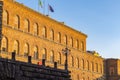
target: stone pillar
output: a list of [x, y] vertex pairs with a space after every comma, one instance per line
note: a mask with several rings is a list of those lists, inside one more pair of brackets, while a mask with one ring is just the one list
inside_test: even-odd
[[28, 63], [31, 63], [31, 56], [28, 56]]
[[15, 57], [16, 53], [14, 52], [12, 52], [12, 60], [15, 61], [16, 60]]
[[57, 62], [54, 62], [54, 68], [58, 69], [57, 68]]
[[42, 59], [42, 65], [45, 66], [45, 59]]

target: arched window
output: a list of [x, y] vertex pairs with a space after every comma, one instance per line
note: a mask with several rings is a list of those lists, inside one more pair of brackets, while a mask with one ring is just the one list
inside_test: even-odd
[[20, 19], [18, 15], [15, 15], [14, 20], [14, 28], [18, 29], [19, 27], [20, 29]]
[[70, 41], [70, 46], [73, 47], [73, 38], [71, 36]]
[[79, 58], [76, 58], [76, 67], [79, 68]]
[[50, 32], [50, 39], [53, 40], [54, 40], [54, 32], [53, 28]]
[[3, 23], [5, 24], [9, 24], [9, 15], [8, 11], [4, 10], [3, 13]]
[[47, 52], [46, 48], [43, 48], [42, 51], [42, 59], [46, 59], [47, 58], [47, 54], [46, 56]]
[[80, 41], [76, 40], [76, 48], [79, 49], [79, 42]]
[[34, 23], [33, 27], [34, 35], [38, 35], [38, 24], [36, 23]]
[[2, 43], [1, 50], [3, 51], [7, 51], [8, 45], [8, 41], [6, 37], [3, 37], [2, 39]]
[[76, 49], [77, 47], [77, 43], [78, 45], [77, 40], [75, 40], [75, 44], [74, 42], [75, 46]]
[[25, 19], [24, 24], [24, 30], [25, 32], [29, 32], [30, 28], [30, 24], [28, 19]]
[[113, 67], [109, 67], [109, 75], [114, 75], [115, 73], [115, 68]]
[[57, 38], [58, 38], [58, 42], [61, 43], [61, 33], [59, 31]]
[[81, 63], [83, 64], [81, 65], [83, 70], [85, 67], [84, 59], [82, 59]]
[[72, 67], [74, 67], [74, 59], [72, 55], [71, 59], [72, 57]]
[[89, 61], [87, 59], [87, 68], [89, 71]]
[[29, 54], [29, 46], [26, 42], [24, 46], [24, 56], [28, 56]]
[[19, 42], [15, 40], [14, 42], [13, 51], [17, 53], [15, 54], [19, 54]]
[[96, 63], [96, 72], [98, 72], [98, 63]]
[[54, 62], [54, 51], [51, 51], [50, 54], [50, 61], [53, 62]]
[[84, 51], [84, 42], [82, 40], [81, 45], [81, 50]]
[[68, 61], [69, 65], [68, 66], [70, 65], [70, 67], [73, 67], [73, 58], [74, 57], [70, 56]]
[[67, 44], [67, 35], [65, 35], [64, 38], [64, 44], [68, 45]]
[[47, 32], [46, 27], [43, 27], [42, 30], [42, 35], [45, 39], [47, 36]]
[[93, 72], [94, 70], [94, 63], [92, 62], [91, 64], [92, 68], [91, 66]]
[[58, 53], [58, 58], [57, 56], [58, 60], [58, 63], [61, 64], [61, 53]]
[[36, 45], [34, 48], [34, 59], [38, 59], [39, 54], [38, 53], [38, 47]]

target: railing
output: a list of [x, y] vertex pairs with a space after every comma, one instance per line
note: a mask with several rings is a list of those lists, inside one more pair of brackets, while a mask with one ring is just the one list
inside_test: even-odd
[[[26, 56], [18, 54], [17, 54], [14, 52], [12, 52], [0, 51], [0, 57], [2, 58], [9, 59], [13, 59], [14, 58], [14, 60], [25, 62], [33, 63], [34, 64], [38, 64], [40, 61], [44, 66], [45, 64], [46, 63], [52, 66], [55, 68], [57, 68], [57, 64], [58, 66], [57, 62], [52, 62], [52, 63], [49, 61], [45, 61], [45, 59], [38, 59], [38, 60], [33, 58], [33, 60], [31, 56]], [[11, 55], [12, 55], [12, 56], [11, 57]], [[14, 56], [15, 57], [13, 57], [13, 56]], [[39, 65], [40, 65], [40, 64], [39, 63]], [[53, 65], [51, 65], [51, 64], [52, 64]], [[47, 64], [47, 66], [48, 66], [48, 65]], [[62, 64], [62, 66], [63, 66], [63, 65]]]
[[[19, 76], [16, 76], [21, 78], [23, 77], [19, 77], [22, 76], [29, 78], [36, 78], [36, 77], [40, 79], [42, 78], [45, 79], [49, 79], [50, 77], [50, 80], [71, 80], [70, 77], [69, 73], [70, 73], [69, 71], [60, 69], [57, 69], [57, 62], [54, 62], [54, 66], [53, 68], [49, 67], [47, 67], [45, 63], [45, 59], [42, 59], [42, 63], [38, 65], [32, 64], [31, 65], [32, 61], [31, 56], [28, 56], [27, 58], [27, 62], [21, 62], [16, 60], [17, 56], [15, 52], [10, 53], [6, 52], [2, 52], [1, 50], [1, 54], [3, 55], [0, 55], [2, 57], [4, 55], [8, 55], [8, 58], [7, 59], [3, 58], [0, 58], [0, 62], [2, 66], [1, 67], [5, 66], [4, 68], [0, 69], [1, 71], [2, 69], [4, 72], [5, 73], [1, 72], [0, 73], [1, 74], [6, 74], [5, 77], [7, 74], [7, 77], [11, 77], [11, 75], [13, 75], [12, 78], [16, 78], [15, 75], [17, 74], [13, 74], [17, 72], [19, 75]], [[7, 69], [6, 73], [5, 71], [4, 70], [6, 70]], [[23, 73], [18, 73], [21, 72]], [[10, 56], [11, 54], [11, 58]], [[1, 77], [3, 77], [2, 75]], [[26, 78], [25, 80], [27, 80]], [[12, 59], [9, 59], [10, 58]]]
[[[4, 50], [0, 51], [0, 57], [8, 59], [11, 59], [12, 52], [2, 51]], [[17, 61], [27, 62], [27, 60], [28, 56], [25, 56], [20, 54], [16, 54], [16, 56], [15, 56]], [[31, 59], [31, 63], [34, 64], [39, 64], [37, 63], [42, 62], [42, 59], [34, 59], [32, 56]], [[45, 61], [47, 67], [48, 66], [54, 67], [54, 62], [49, 61]], [[57, 61], [57, 67], [63, 69], [64, 69], [64, 64], [59, 64]]]

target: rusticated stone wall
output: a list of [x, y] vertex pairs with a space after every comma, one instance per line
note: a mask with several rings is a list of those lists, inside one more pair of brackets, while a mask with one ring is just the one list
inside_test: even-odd
[[[58, 62], [58, 68], [64, 69], [65, 60], [65, 56], [62, 51], [62, 49], [65, 49], [66, 47], [70, 49], [70, 52], [68, 56], [68, 68], [71, 72], [72, 80], [79, 80], [83, 79], [91, 80], [99, 78], [101, 79], [104, 75], [104, 71], [103, 61], [104, 59], [99, 56], [95, 56], [92, 54], [86, 52], [86, 41], [87, 35], [68, 26], [51, 18], [50, 17], [37, 12], [27, 7], [23, 4], [21, 4], [13, 0], [4, 0], [4, 4], [5, 4], [3, 7], [4, 18], [1, 20], [4, 20], [2, 26], [3, 41], [4, 45], [2, 45], [3, 47], [3, 51], [1, 55], [2, 57], [6, 58], [10, 58], [8, 53], [7, 52], [9, 53], [15, 50], [19, 53], [16, 54], [18, 55], [17, 59], [21, 61], [25, 61], [26, 63], [26, 57], [24, 56], [25, 46], [27, 45], [28, 52], [27, 57], [28, 55], [32, 56], [33, 59], [34, 57], [34, 46], [37, 51], [38, 55], [38, 58], [33, 61], [36, 65], [43, 57], [43, 53], [47, 54], [46, 55], [45, 57], [46, 59], [46, 65], [53, 67], [53, 63], [54, 61]], [[34, 33], [34, 24], [36, 23], [38, 27], [37, 30], [37, 34]], [[27, 30], [26, 27], [26, 26], [29, 26]], [[6, 19], [7, 17], [7, 21]], [[45, 36], [44, 34], [45, 32]]]

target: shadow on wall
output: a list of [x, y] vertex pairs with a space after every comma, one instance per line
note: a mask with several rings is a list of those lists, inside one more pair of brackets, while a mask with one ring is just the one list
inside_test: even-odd
[[105, 68], [104, 67], [104, 72], [106, 75], [106, 80], [120, 80], [120, 74], [118, 73], [120, 73], [119, 69], [120, 71], [119, 67], [120, 69], [119, 64], [119, 59], [109, 58], [104, 60], [104, 64]]
[[105, 80], [120, 80], [120, 75], [114, 75], [110, 76], [107, 76], [107, 79]]
[[32, 56], [28, 56], [28, 62], [21, 62], [16, 60], [15, 55], [17, 53], [13, 52], [12, 53], [11, 59], [0, 58], [0, 80], [71, 80], [70, 77], [70, 71], [67, 70], [57, 69], [57, 64], [55, 61], [54, 66], [55, 67], [51, 67], [45, 66], [45, 59], [42, 60], [42, 65], [32, 64], [31, 57]]

